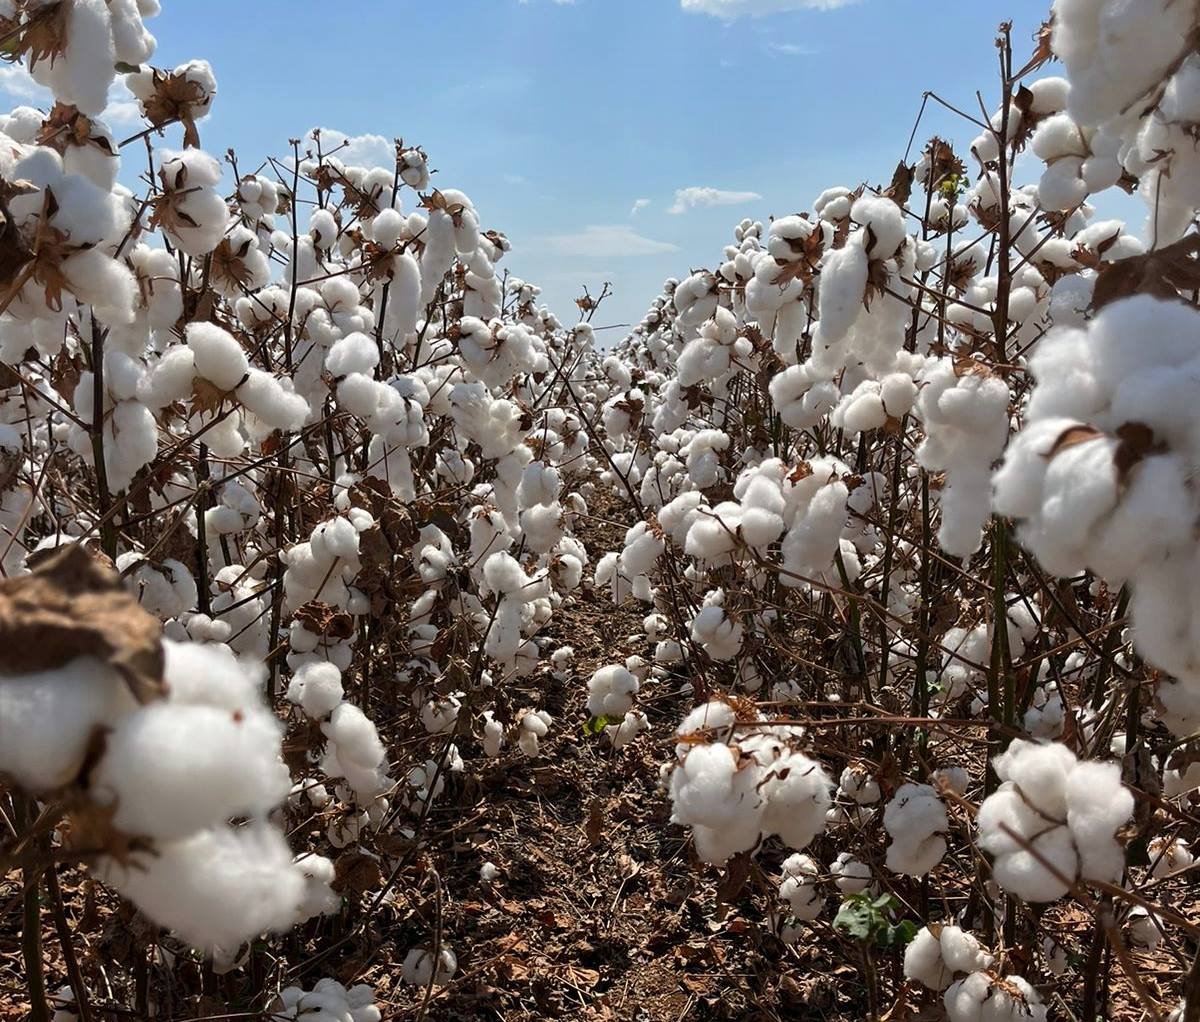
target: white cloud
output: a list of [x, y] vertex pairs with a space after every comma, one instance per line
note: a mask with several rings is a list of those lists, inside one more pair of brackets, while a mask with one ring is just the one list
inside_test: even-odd
[[124, 78], [118, 77], [109, 89], [107, 97], [107, 106], [101, 118], [109, 125], [127, 128], [145, 128], [147, 123], [142, 116], [137, 99], [125, 83]]
[[762, 195], [751, 191], [732, 191], [700, 186], [693, 186], [676, 190], [674, 204], [668, 209], [668, 213], [678, 215], [692, 208], [736, 205], [761, 199]]
[[635, 200], [630, 213], [631, 216], [636, 215], [641, 210], [651, 205], [651, 200], [644, 198], [639, 198]]
[[769, 52], [779, 55], [792, 57], [797, 56], [808, 56], [815, 55], [818, 51], [814, 49], [800, 44], [772, 41], [768, 41], [765, 46]]
[[591, 225], [576, 233], [546, 237], [545, 241], [550, 250], [559, 255], [587, 258], [614, 258], [652, 255], [678, 251], [677, 245], [644, 237], [626, 225]]
[[22, 64], [0, 66], [0, 90], [13, 98], [47, 106], [52, 105], [53, 99], [51, 92], [36, 82]]
[[[18, 103], [48, 110], [55, 104], [52, 92], [35, 81], [26, 68], [18, 64], [0, 66], [0, 93]], [[117, 76], [109, 88], [106, 109], [99, 118], [112, 128], [144, 127], [144, 123], [136, 99], [126, 85], [123, 77]]]
[[321, 149], [324, 154], [331, 154], [336, 149], [336, 158], [346, 165], [370, 168], [382, 167], [392, 169], [395, 164], [394, 142], [378, 134], [364, 134], [351, 137], [336, 129], [321, 127]]
[[705, 14], [726, 19], [733, 19], [744, 15], [761, 16], [789, 11], [808, 10], [830, 10], [859, 2], [859, 0], [680, 0], [684, 12]]

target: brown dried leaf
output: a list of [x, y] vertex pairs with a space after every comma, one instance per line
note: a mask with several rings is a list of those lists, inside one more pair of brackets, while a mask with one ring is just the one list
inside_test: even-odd
[[1102, 267], [1097, 278], [1092, 301], [1093, 310], [1098, 311], [1111, 303], [1136, 294], [1147, 294], [1170, 300], [1180, 300], [1180, 291], [1187, 292], [1200, 289], [1200, 235], [1193, 234], [1171, 245], [1136, 256], [1114, 261]]
[[753, 860], [750, 852], [740, 852], [731, 860], [716, 892], [718, 903], [731, 903], [737, 899], [749, 879], [753, 864]]
[[59, 668], [79, 656], [92, 656], [106, 662], [123, 676], [136, 700], [144, 704], [165, 695], [160, 621], [144, 610], [122, 584], [116, 572], [103, 565], [81, 545], [71, 544], [46, 557], [31, 575], [0, 582], [0, 674], [22, 674]]
[[895, 169], [891, 183], [882, 193], [883, 196], [891, 199], [899, 206], [903, 208], [910, 198], [911, 194], [915, 171], [915, 166], [907, 165], [904, 161], [900, 161]]
[[346, 851], [335, 860], [335, 878], [330, 887], [339, 892], [351, 891], [357, 894], [364, 894], [378, 887], [383, 879], [378, 860], [360, 851]]

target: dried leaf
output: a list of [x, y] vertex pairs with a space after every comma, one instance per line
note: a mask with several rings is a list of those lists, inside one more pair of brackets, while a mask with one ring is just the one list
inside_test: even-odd
[[81, 545], [73, 543], [45, 557], [31, 575], [0, 582], [0, 673], [16, 675], [59, 668], [78, 657], [90, 655], [106, 662], [123, 676], [135, 698], [145, 704], [165, 694], [160, 621], [142, 608], [112, 569], [104, 566]]
[[361, 895], [378, 887], [382, 879], [382, 873], [377, 859], [360, 851], [345, 851], [335, 861], [335, 878], [331, 885], [334, 890], [340, 892], [350, 891]]
[[1189, 292], [1200, 289], [1200, 235], [1193, 234], [1171, 245], [1136, 256], [1111, 262], [1101, 268], [1096, 281], [1092, 304], [1093, 310], [1098, 311], [1111, 303], [1136, 294], [1148, 294], [1165, 299], [1180, 300], [1180, 291]]

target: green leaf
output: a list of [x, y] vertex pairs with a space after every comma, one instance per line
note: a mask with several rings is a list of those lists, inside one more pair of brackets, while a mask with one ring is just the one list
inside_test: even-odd
[[610, 725], [620, 724], [623, 720], [623, 717], [615, 717], [604, 715], [591, 718], [582, 725], [582, 731], [585, 737], [592, 737], [600, 734]]
[[115, 70], [120, 73], [128, 74], [137, 72], [141, 70], [140, 65], [130, 63], [122, 61], [118, 61], [115, 65]]

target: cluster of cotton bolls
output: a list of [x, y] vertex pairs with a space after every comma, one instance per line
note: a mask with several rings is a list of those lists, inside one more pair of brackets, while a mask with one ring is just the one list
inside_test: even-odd
[[833, 786], [823, 766], [797, 749], [803, 730], [787, 726], [769, 726], [759, 721], [740, 721], [729, 703], [715, 701], [699, 706], [677, 728], [676, 762], [667, 768], [673, 822], [690, 826], [697, 853], [702, 860], [719, 865], [738, 853], [754, 849], [762, 839], [776, 834], [788, 847], [800, 850], [824, 830]]

